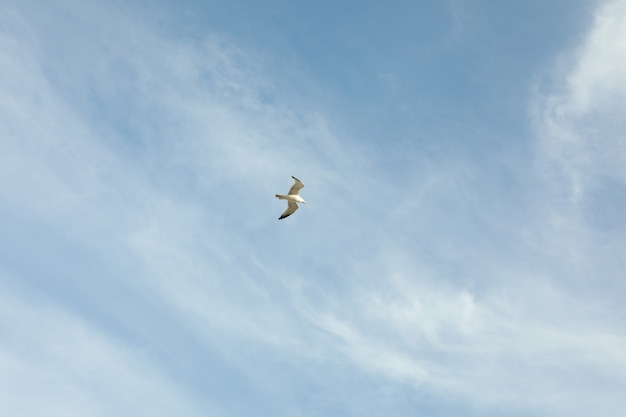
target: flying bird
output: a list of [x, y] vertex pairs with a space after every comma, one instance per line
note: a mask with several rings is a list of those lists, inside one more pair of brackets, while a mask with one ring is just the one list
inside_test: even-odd
[[297, 203], [306, 203], [306, 201], [299, 196], [299, 192], [304, 186], [302, 182], [296, 178], [292, 176], [294, 182], [289, 191], [287, 195], [276, 194], [276, 198], [283, 200], [287, 200], [288, 205], [287, 209], [283, 212], [279, 218], [279, 220], [287, 217], [294, 213], [298, 208]]

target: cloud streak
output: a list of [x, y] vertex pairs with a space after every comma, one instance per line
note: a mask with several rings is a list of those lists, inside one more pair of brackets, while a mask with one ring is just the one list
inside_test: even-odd
[[[3, 21], [0, 96], [0, 195], [2, 276], [1, 399], [8, 401], [12, 415], [30, 415], [46, 408], [48, 415], [178, 414], [260, 415], [370, 415], [419, 409], [437, 416], [463, 409], [466, 415], [587, 415], [593, 410], [616, 416], [623, 407], [625, 344], [621, 300], [624, 240], [607, 226], [623, 229], [623, 221], [613, 215], [623, 202], [611, 192], [624, 186], [621, 115], [615, 105], [625, 84], [621, 74], [623, 2], [607, 3], [567, 69], [554, 75], [563, 85], [537, 88], [531, 103], [537, 148], [530, 161], [495, 153], [486, 158], [442, 149], [403, 156], [341, 136], [317, 103], [299, 101], [276, 89], [275, 76], [267, 70], [268, 56], [243, 49], [226, 36], [214, 33], [194, 42], [145, 22], [136, 8], [121, 9], [85, 2], [77, 9], [61, 1], [35, 12], [14, 2]], [[304, 181], [303, 196], [310, 202], [294, 221], [275, 224], [282, 207], [272, 199], [293, 173]], [[609, 208], [594, 218], [600, 200]], [[58, 31], [52, 30], [60, 20], [68, 24]]]

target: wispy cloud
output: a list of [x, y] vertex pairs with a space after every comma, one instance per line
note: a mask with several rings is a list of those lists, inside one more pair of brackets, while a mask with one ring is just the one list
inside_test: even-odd
[[536, 120], [542, 139], [543, 151], [565, 174], [570, 183], [571, 197], [576, 201], [583, 199], [598, 177], [611, 177], [623, 181], [625, 173], [624, 166], [623, 116], [620, 104], [626, 95], [626, 80], [623, 74], [626, 66], [624, 36], [625, 3], [620, 1], [610, 1], [597, 10], [594, 25], [583, 45], [563, 60], [571, 65], [562, 69], [548, 92], [542, 90], [543, 97], [537, 100]]
[[[48, 300], [31, 293], [27, 295], [11, 291], [3, 284], [2, 306], [0, 310], [0, 326], [2, 333], [0, 352], [0, 366], [3, 376], [0, 380], [1, 394], [4, 412], [13, 415], [45, 414], [53, 416], [83, 415], [138, 414], [167, 415], [181, 411], [193, 415], [198, 415], [200, 411], [197, 402], [192, 401], [166, 374], [161, 373], [155, 365], [155, 358], [141, 345], [132, 346], [100, 331], [89, 322], [81, 319], [71, 312], [51, 304]], [[219, 415], [219, 407], [206, 402], [204, 411], [211, 409]], [[6, 284], [8, 277], [4, 272], [0, 280]]]
[[[3, 257], [14, 277], [2, 276], [3, 290], [31, 291], [45, 303], [63, 303], [67, 308], [18, 305], [16, 315], [29, 314], [31, 319], [4, 333], [7, 342], [33, 345], [33, 360], [22, 357], [17, 346], [5, 343], [5, 383], [27, 363], [41, 361], [42, 367], [28, 365], [32, 378], [46, 378], [52, 367], [75, 369], [81, 357], [91, 357], [105, 372], [57, 374], [58, 383], [75, 391], [76, 401], [57, 397], [44, 383], [32, 390], [16, 384], [12, 392], [19, 416], [35, 412], [28, 397], [34, 395], [53, 414], [134, 413], [143, 391], [190, 415], [194, 408], [182, 406], [175, 395], [164, 394], [172, 384], [193, 393], [194, 401], [206, 411], [205, 395], [237, 409], [241, 390], [258, 379], [255, 393], [270, 389], [267, 378], [246, 359], [264, 345], [300, 349], [298, 320], [290, 317], [292, 309], [272, 266], [283, 260], [279, 252], [269, 261], [260, 259], [287, 241], [265, 236], [281, 207], [271, 204], [276, 185], [289, 186], [289, 173], [337, 181], [337, 174], [324, 173], [324, 166], [343, 164], [344, 153], [332, 137], [322, 117], [275, 106], [262, 97], [262, 66], [224, 39], [209, 37], [191, 46], [159, 36], [122, 11], [88, 2], [75, 9], [60, 4], [41, 10], [13, 9], [2, 38], [4, 53], [2, 93], [2, 171]], [[115, 362], [141, 361], [168, 381], [137, 387], [149, 370], [127, 370]], [[52, 320], [42, 331], [56, 336], [33, 341], [19, 333], [46, 316]], [[59, 337], [80, 352], [50, 359], [48, 350]], [[126, 399], [118, 381], [123, 379], [137, 395]], [[100, 350], [112, 345], [114, 357], [100, 360]], [[262, 406], [248, 394], [249, 405], [270, 411], [274, 405]], [[231, 392], [219, 382], [229, 380], [241, 388]], [[153, 401], [146, 409], [168, 412]], [[280, 409], [293, 416], [289, 404], [283, 402]], [[64, 29], [54, 33], [56, 22], [66, 22]], [[236, 347], [242, 342], [259, 348]], [[196, 394], [204, 386], [210, 393]]]
[[[267, 65], [268, 55], [246, 49], [217, 32], [192, 41], [149, 23], [138, 10], [88, 2], [76, 6], [60, 1], [37, 10], [13, 2], [2, 19], [0, 73], [0, 195], [2, 276], [0, 388], [14, 415], [30, 415], [44, 408], [51, 415], [197, 414], [248, 415], [311, 415], [310, 408], [332, 415], [369, 415], [418, 406], [433, 411], [461, 408], [469, 414], [586, 415], [595, 409], [614, 416], [623, 406], [625, 336], [620, 301], [623, 239], [608, 228], [625, 229], [616, 192], [624, 188], [623, 117], [615, 103], [623, 93], [623, 1], [602, 7], [585, 43], [554, 78], [565, 80], [558, 88], [541, 86], [532, 103], [538, 150], [531, 161], [500, 154], [482, 158], [462, 152], [418, 152], [410, 155], [361, 144], [338, 133], [320, 106], [280, 92]], [[288, 188], [290, 173], [303, 179], [308, 203], [290, 222], [276, 222], [282, 208], [271, 196]], [[369, 389], [388, 399], [376, 404], [361, 394]], [[410, 393], [397, 405], [390, 393]], [[602, 200], [605, 214], [593, 217]]]

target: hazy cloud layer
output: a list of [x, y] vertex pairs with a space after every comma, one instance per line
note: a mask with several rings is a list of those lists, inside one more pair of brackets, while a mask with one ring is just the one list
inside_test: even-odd
[[[528, 92], [532, 137], [526, 138], [530, 152], [520, 156], [498, 148], [472, 153], [438, 147], [425, 150], [365, 143], [349, 135], [315, 98], [299, 98], [283, 90], [271, 54], [241, 45], [235, 38], [214, 30], [195, 40], [162, 24], [164, 10], [59, 1], [41, 5], [8, 1], [0, 20], [0, 360], [0, 401], [13, 416], [48, 415], [392, 415], [475, 415], [618, 416], [626, 405], [620, 394], [626, 387], [626, 339], [622, 301], [626, 222], [624, 127], [626, 1], [612, 1], [599, 8], [583, 44], [563, 55], [549, 74], [538, 74]], [[283, 208], [272, 196], [289, 188], [289, 174], [298, 176], [307, 186], [301, 191], [308, 204], [286, 221], [276, 221]], [[415, 132], [419, 137], [441, 133], [441, 129]], [[468, 140], [484, 127], [468, 128]]]

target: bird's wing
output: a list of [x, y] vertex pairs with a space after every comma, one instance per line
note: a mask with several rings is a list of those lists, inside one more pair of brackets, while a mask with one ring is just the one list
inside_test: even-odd
[[301, 181], [296, 178], [292, 176], [294, 183], [290, 189], [288, 193], [290, 195], [298, 195], [300, 188], [301, 190], [304, 186]]
[[298, 208], [298, 205], [294, 202], [288, 201], [288, 205], [287, 209], [283, 212], [279, 218], [279, 220], [287, 217], [294, 213]]

